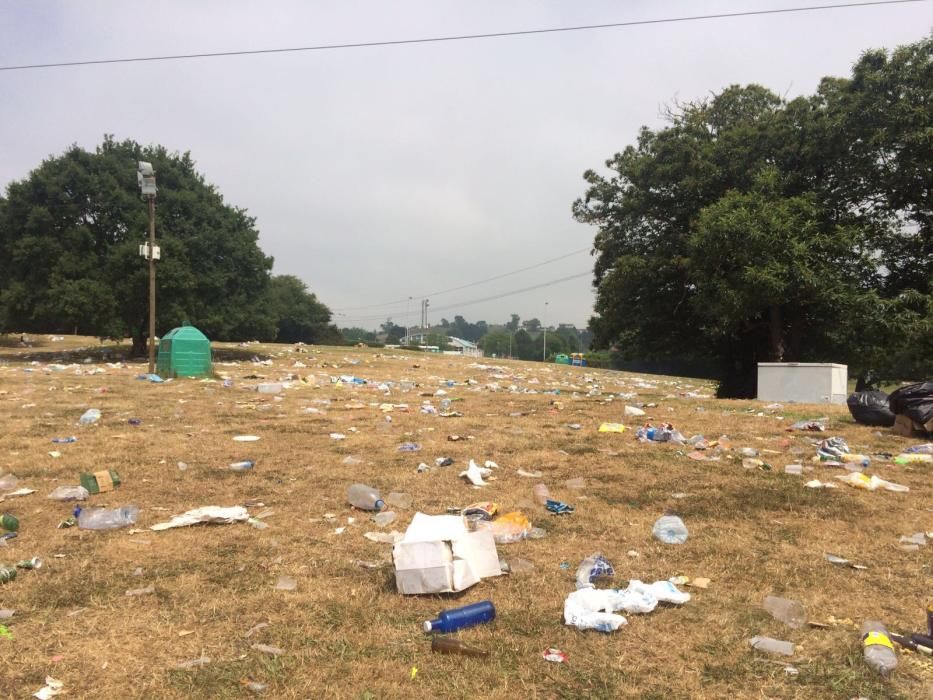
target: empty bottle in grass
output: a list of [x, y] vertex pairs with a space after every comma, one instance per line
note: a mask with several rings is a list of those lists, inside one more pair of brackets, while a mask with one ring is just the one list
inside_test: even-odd
[[349, 487], [347, 493], [347, 500], [353, 506], [362, 510], [377, 511], [381, 510], [384, 506], [384, 502], [378, 490], [370, 486], [364, 484], [356, 483]]
[[667, 544], [683, 544], [688, 538], [688, 530], [682, 519], [677, 516], [671, 515], [666, 515], [659, 518], [655, 523], [653, 527], [653, 534], [659, 540]]
[[242, 460], [229, 464], [229, 469], [235, 471], [246, 471], [250, 470], [255, 466], [255, 462], [252, 460]]
[[77, 516], [78, 526], [82, 529], [101, 530], [122, 528], [136, 523], [139, 510], [136, 505], [129, 505], [119, 508], [108, 509], [104, 508], [81, 509]]
[[886, 628], [880, 621], [866, 620], [861, 627], [864, 658], [868, 666], [884, 677], [890, 674], [896, 667], [898, 662], [896, 653], [892, 643], [888, 636]]
[[793, 629], [799, 629], [805, 625], [807, 618], [803, 604], [798, 601], [774, 596], [765, 596], [763, 603], [763, 609], [775, 618]]
[[789, 656], [793, 656], [795, 651], [795, 645], [791, 642], [760, 636], [755, 636], [750, 641], [751, 646], [758, 651]]
[[451, 633], [464, 628], [488, 622], [495, 618], [495, 609], [491, 601], [483, 601], [458, 608], [442, 611], [435, 620], [423, 622], [423, 628], [425, 632]]
[[452, 654], [456, 654], [475, 657], [484, 657], [488, 656], [488, 652], [469, 645], [455, 638], [435, 635], [432, 640], [431, 648], [433, 653]]

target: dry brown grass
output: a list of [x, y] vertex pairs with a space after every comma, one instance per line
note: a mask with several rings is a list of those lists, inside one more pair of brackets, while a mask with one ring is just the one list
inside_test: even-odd
[[[671, 421], [686, 434], [731, 435], [735, 445], [779, 450], [773, 472], [744, 470], [739, 460], [707, 463], [688, 460], [675, 446], [639, 444], [631, 435], [597, 434], [600, 421], [622, 421], [623, 400], [606, 401], [606, 394], [628, 390], [635, 375], [497, 360], [513, 374], [497, 393], [462, 386], [463, 380], [495, 381], [464, 358], [319, 347], [304, 355], [278, 345], [248, 349], [273, 355], [274, 366], [216, 365], [236, 386], [187, 380], [158, 385], [134, 380], [145, 365], [105, 367], [106, 375], [45, 370], [45, 365], [76, 340], [31, 350], [0, 349], [0, 465], [38, 493], [0, 504], [22, 520], [20, 536], [0, 551], [0, 562], [41, 556], [46, 566], [0, 587], [0, 608], [16, 608], [11, 640], [0, 639], [0, 696], [27, 697], [50, 675], [63, 680], [71, 698], [249, 698], [241, 679], [268, 683], [268, 698], [510, 697], [773, 698], [925, 697], [933, 683], [933, 664], [907, 653], [890, 682], [881, 682], [862, 664], [857, 629], [844, 623], [822, 629], [789, 630], [760, 610], [761, 599], [770, 592], [798, 598], [814, 620], [881, 618], [894, 630], [920, 629], [932, 589], [930, 547], [909, 553], [898, 549], [898, 536], [933, 527], [931, 468], [879, 465], [873, 470], [912, 489], [908, 494], [803, 489], [805, 479], [780, 473], [799, 447], [812, 456], [811, 436], [782, 430], [795, 418], [831, 415], [831, 434], [843, 435], [859, 452], [897, 451], [912, 441], [853, 424], [844, 408], [789, 406], [784, 421], [754, 415], [761, 403], [670, 397], [700, 382], [662, 378], [656, 390], [638, 389], [638, 401], [657, 401], [652, 418]], [[530, 559], [534, 572], [484, 581], [456, 597], [402, 597], [395, 592], [389, 547], [362, 537], [375, 527], [344, 503], [345, 487], [356, 480], [412, 494], [415, 505], [395, 524], [402, 531], [415, 509], [434, 514], [481, 499], [495, 499], [504, 509], [523, 508], [548, 537], [499, 547], [500, 557]], [[598, 549], [615, 564], [618, 581], [704, 575], [713, 581], [681, 609], [661, 608], [609, 636], [564, 627], [561, 608], [580, 559]], [[273, 511], [263, 532], [243, 524], [136, 533], [55, 529], [70, 509], [44, 498], [57, 485], [75, 483], [79, 471], [116, 468], [125, 480], [117, 492], [91, 497], [93, 505], [139, 504], [142, 528], [199, 505], [238, 505], [255, 498]], [[499, 610], [496, 623], [461, 633], [462, 639], [493, 652], [489, 661], [432, 655], [419, 624], [446, 606], [490, 598]], [[377, 380], [416, 380], [418, 390], [384, 397], [377, 389], [299, 385], [278, 400], [246, 390], [259, 382], [246, 376], [346, 374]], [[516, 475], [516, 469], [541, 469], [553, 495], [577, 506], [576, 514], [557, 518], [530, 504], [533, 481]], [[782, 665], [749, 650], [746, 640], [757, 633], [797, 642], [796, 677], [787, 676]], [[447, 378], [464, 418], [446, 419], [418, 414], [419, 392], [432, 392]], [[684, 546], [664, 546], [651, 538], [651, 523], [669, 507], [680, 512], [691, 531]], [[469, 457], [499, 462], [498, 480], [477, 492], [456, 476]], [[871, 567], [863, 572], [828, 565], [822, 553], [836, 552]], [[374, 404], [386, 400], [413, 406], [387, 423]], [[92, 428], [74, 426], [86, 407], [100, 407], [104, 419]], [[457, 464], [418, 475], [416, 465], [444, 454]], [[568, 664], [549, 664], [539, 656], [548, 645], [565, 650]], [[230, 473], [224, 465], [248, 457], [259, 463], [251, 473]], [[256, 642], [282, 647], [286, 654], [273, 659], [250, 648]], [[509, 384], [540, 390], [560, 387], [562, 395], [509, 393]], [[273, 590], [282, 573], [299, 579], [294, 593]], [[317, 399], [331, 399], [326, 416], [301, 413]], [[397, 453], [396, 445], [411, 438], [424, 446], [418, 454]], [[586, 376], [601, 382], [603, 396], [586, 397]], [[583, 492], [567, 489], [563, 481], [581, 475], [587, 480]], [[174, 668], [203, 654], [212, 660], [201, 668]], [[156, 594], [129, 598], [124, 591], [151, 584]], [[230, 439], [241, 432], [262, 436], [258, 443], [238, 444]], [[361, 569], [353, 560], [384, 560], [382, 569]], [[52, 436], [78, 435], [77, 444], [54, 446]], [[836, 470], [816, 465], [813, 476], [830, 481]], [[366, 460], [354, 468], [340, 463], [350, 453]], [[44, 352], [37, 366], [24, 361], [26, 352]], [[450, 433], [476, 436], [473, 441], [447, 442]], [[269, 625], [246, 639], [246, 632], [262, 621]], [[332, 441], [329, 432], [347, 433], [346, 441]]]

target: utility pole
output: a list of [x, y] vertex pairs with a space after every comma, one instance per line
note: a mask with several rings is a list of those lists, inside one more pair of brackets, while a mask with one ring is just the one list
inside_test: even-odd
[[156, 186], [155, 173], [150, 163], [139, 160], [137, 178], [142, 194], [148, 198], [149, 224], [149, 241], [140, 246], [140, 254], [148, 259], [149, 269], [149, 332], [148, 345], [149, 373], [153, 374], [155, 370], [156, 280], [155, 260], [160, 259], [160, 250], [155, 244], [155, 208]]
[[549, 302], [545, 301], [544, 327], [543, 334], [543, 352], [542, 361], [546, 363], [546, 351], [547, 329], [547, 318], [548, 304]]

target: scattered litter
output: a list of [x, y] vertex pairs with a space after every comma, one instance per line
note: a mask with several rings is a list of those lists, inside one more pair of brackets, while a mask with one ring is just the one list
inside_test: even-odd
[[542, 654], [543, 658], [547, 661], [557, 663], [563, 663], [567, 661], [568, 657], [566, 653], [557, 648], [549, 647], [544, 650]]
[[766, 596], [762, 605], [763, 609], [775, 618], [793, 629], [798, 629], [802, 627], [806, 624], [806, 613], [804, 607], [799, 601], [773, 596]]
[[264, 644], [252, 644], [251, 648], [261, 653], [266, 654], [272, 656], [279, 656], [284, 654], [286, 652], [284, 650], [278, 647]]
[[402, 452], [417, 452], [421, 450], [421, 445], [417, 443], [409, 442], [400, 444], [397, 451]]
[[543, 476], [543, 472], [539, 471], [528, 471], [523, 469], [519, 469], [515, 472], [520, 476], [528, 478], [540, 478]]
[[235, 441], [240, 442], [254, 442], [260, 440], [260, 436], [250, 435], [238, 435], [231, 438]]
[[646, 415], [645, 411], [637, 407], [626, 405], [623, 412], [626, 417], [640, 417]]
[[688, 602], [692, 596], [678, 590], [670, 581], [658, 581], [651, 584], [645, 584], [637, 580], [630, 580], [627, 589], [598, 589], [591, 587], [581, 588], [570, 593], [565, 601], [564, 610], [564, 623], [582, 629], [592, 629], [604, 632], [611, 632], [626, 624], [628, 620], [614, 612], [619, 610], [630, 613], [651, 613], [661, 601], [679, 605]]
[[774, 639], [769, 637], [757, 636], [750, 639], [749, 642], [753, 649], [767, 653], [777, 654], [789, 656], [793, 656], [795, 652], [795, 645], [790, 642]]
[[491, 469], [487, 467], [480, 467], [471, 459], [467, 470], [459, 474], [460, 478], [465, 478], [475, 486], [484, 486], [488, 483], [483, 479], [491, 476]]
[[394, 530], [388, 533], [380, 532], [368, 532], [363, 535], [368, 540], [379, 543], [390, 544], [396, 544], [404, 539], [404, 534]]
[[844, 475], [836, 475], [837, 479], [854, 487], [871, 491], [875, 491], [879, 488], [889, 491], [902, 493], [910, 491], [909, 487], [887, 481], [876, 475], [868, 476], [860, 472], [850, 472]]
[[575, 507], [560, 501], [551, 499], [547, 499], [545, 503], [545, 508], [550, 512], [557, 515], [571, 514], [575, 512]]
[[65, 693], [63, 682], [48, 675], [45, 679], [45, 686], [41, 688], [32, 695], [40, 700], [48, 700], [48, 698]]
[[341, 433], [333, 432], [335, 433], [330, 433], [329, 436], [332, 440], [337, 440], [337, 441], [346, 439], [346, 435]]
[[126, 597], [131, 597], [154, 594], [155, 592], [155, 587], [152, 585], [142, 588], [128, 590], [124, 593]]
[[834, 554], [828, 553], [824, 553], [824, 559], [829, 563], [840, 566], [846, 566], [858, 570], [865, 570], [869, 567], [859, 564], [854, 564], [849, 560]]
[[86, 410], [84, 414], [79, 419], [78, 424], [83, 426], [95, 424], [101, 419], [101, 410], [94, 408]]
[[297, 589], [297, 582], [295, 578], [286, 575], [282, 575], [277, 578], [274, 588], [280, 591], [293, 591]]
[[614, 570], [612, 565], [602, 554], [597, 552], [585, 558], [578, 567], [576, 574], [576, 585], [578, 589], [588, 587], [592, 587], [594, 582], [597, 578], [614, 576]]
[[212, 661], [211, 657], [203, 656], [176, 664], [174, 668], [177, 670], [186, 670], [203, 667], [209, 665]]
[[788, 431], [800, 431], [821, 432], [825, 432], [829, 418], [824, 416], [823, 418], [802, 420], [795, 423], [786, 429]]
[[503, 515], [493, 520], [480, 520], [475, 523], [476, 530], [490, 532], [496, 544], [507, 544], [516, 542], [526, 538], [532, 529], [531, 524], [527, 517], [519, 511], [514, 511]]
[[686, 542], [689, 534], [686, 526], [680, 517], [673, 515], [664, 515], [655, 522], [653, 528], [653, 534], [655, 538], [666, 544], [682, 544]]
[[415, 514], [402, 540], [394, 545], [393, 555], [397, 590], [403, 594], [418, 594], [462, 591], [478, 582], [483, 578], [502, 574], [493, 534], [483, 531], [469, 532], [463, 517], [451, 515], [430, 516], [419, 512]]
[[151, 526], [150, 530], [159, 531], [179, 527], [184, 527], [200, 523], [207, 523], [226, 524], [234, 522], [242, 522], [249, 519], [249, 514], [245, 508], [241, 506], [226, 507], [210, 506], [204, 506], [173, 517], [170, 521], [156, 524]]
[[623, 424], [606, 422], [601, 424], [597, 432], [604, 433], [620, 433], [624, 432], [627, 428]]
[[803, 485], [806, 487], [813, 489], [832, 489], [839, 488], [837, 484], [828, 483], [817, 480], [812, 480]]

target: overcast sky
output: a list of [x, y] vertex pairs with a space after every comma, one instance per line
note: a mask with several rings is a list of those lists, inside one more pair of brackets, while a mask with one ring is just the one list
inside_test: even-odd
[[[587, 251], [529, 271], [449, 293], [432, 294], [506, 273], [591, 246], [594, 230], [571, 219], [571, 203], [585, 191], [581, 175], [634, 141], [640, 125], [661, 126], [660, 109], [666, 102], [699, 98], [735, 83], [757, 82], [789, 97], [812, 92], [823, 75], [846, 76], [862, 50], [922, 40], [933, 22], [930, 2], [435, 44], [9, 72], [0, 72], [0, 189], [74, 143], [92, 150], [105, 133], [192, 153], [200, 171], [234, 204], [257, 216], [262, 250], [275, 257], [275, 273], [297, 275], [335, 311], [337, 324], [373, 328], [389, 315], [400, 325], [417, 318], [421, 296], [431, 293], [431, 321], [460, 314], [473, 321], [503, 322], [512, 313], [546, 319], [585, 326], [594, 302], [589, 276], [483, 303], [466, 303], [589, 271], [593, 263]], [[140, 2], [0, 0], [0, 65], [387, 40], [614, 22], [808, 5], [795, 0], [629, 0], [578, 2], [531, 0], [361, 0], [246, 2], [219, 0]]]

